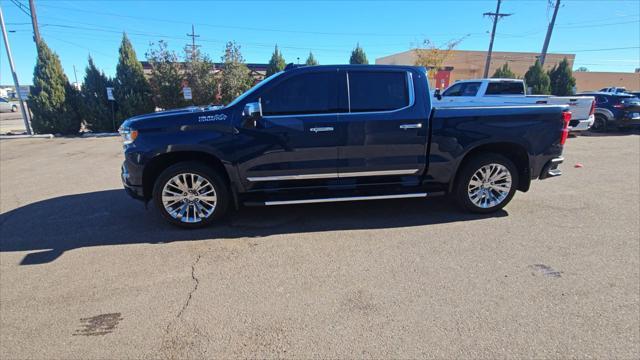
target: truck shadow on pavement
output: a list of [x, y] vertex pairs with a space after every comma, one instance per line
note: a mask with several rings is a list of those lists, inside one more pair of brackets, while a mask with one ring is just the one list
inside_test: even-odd
[[0, 252], [32, 251], [21, 260], [21, 265], [45, 264], [54, 261], [66, 251], [83, 247], [146, 243], [162, 244], [177, 241], [231, 239], [286, 234], [347, 230], [398, 228], [509, 216], [504, 210], [488, 215], [465, 214], [445, 199], [411, 199], [266, 207], [246, 207], [232, 213], [218, 225], [198, 230], [186, 230], [175, 227], [165, 222], [151, 202], [147, 211], [141, 203], [129, 198], [124, 191], [117, 189], [58, 197], [22, 206], [0, 215]]

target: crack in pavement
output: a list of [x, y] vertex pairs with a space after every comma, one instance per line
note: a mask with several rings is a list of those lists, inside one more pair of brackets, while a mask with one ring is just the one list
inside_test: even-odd
[[191, 291], [189, 293], [187, 299], [182, 307], [176, 316], [176, 319], [179, 319], [187, 308], [193, 296], [193, 295], [198, 288], [199, 284], [199, 280], [195, 275], [195, 268], [202, 256], [201, 254], [198, 254], [197, 258], [191, 266], [191, 275], [192, 279], [195, 283], [195, 285]]
[[181, 318], [189, 306], [192, 299], [199, 286], [199, 280], [195, 273], [196, 267], [203, 255], [199, 254], [191, 266], [191, 277], [194, 283], [193, 287], [190, 291], [183, 305], [172, 321], [167, 324], [160, 348], [160, 353], [156, 357], [174, 359], [189, 357], [195, 357], [202, 358], [207, 349], [197, 342], [205, 338], [199, 329], [193, 324], [185, 323]]

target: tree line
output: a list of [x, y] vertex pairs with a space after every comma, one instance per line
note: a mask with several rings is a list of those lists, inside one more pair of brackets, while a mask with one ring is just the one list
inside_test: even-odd
[[[538, 59], [533, 64], [524, 75], [524, 79], [527, 86], [531, 88], [531, 94], [546, 95], [552, 94], [558, 96], [566, 96], [573, 95], [576, 82], [566, 57], [561, 62], [548, 71], [544, 70]], [[517, 78], [516, 74], [512, 72], [506, 62], [502, 67], [498, 68], [492, 76], [492, 78]]]
[[[187, 46], [181, 55], [169, 49], [165, 40], [152, 45], [145, 55], [150, 68], [149, 76], [145, 77], [144, 70], [127, 35], [123, 33], [115, 77], [111, 78], [96, 66], [90, 55], [80, 90], [72, 86], [64, 72], [58, 55], [42, 40], [37, 43], [37, 56], [30, 96], [27, 101], [32, 114], [32, 126], [35, 133], [77, 134], [83, 127], [94, 132], [111, 132], [117, 130], [124, 120], [133, 116], [152, 112], [157, 108], [169, 109], [195, 105], [205, 105], [217, 102], [228, 103], [251, 87], [254, 81], [242, 55], [238, 44], [232, 41], [227, 43], [221, 59], [221, 74], [216, 76], [214, 63], [209, 56], [198, 49]], [[277, 44], [265, 72], [269, 76], [283, 70], [287, 64]], [[369, 64], [366, 55], [359, 44], [351, 51], [350, 64]], [[310, 51], [305, 65], [319, 65], [318, 61]], [[184, 86], [191, 88], [192, 100], [186, 100], [183, 93]], [[114, 102], [108, 99], [106, 88], [113, 88]]]

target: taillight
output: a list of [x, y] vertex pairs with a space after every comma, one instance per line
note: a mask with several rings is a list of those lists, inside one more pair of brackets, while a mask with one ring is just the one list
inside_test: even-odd
[[595, 100], [593, 100], [591, 105], [591, 109], [589, 115], [593, 115], [595, 112]]
[[571, 119], [572, 115], [570, 111], [564, 111], [562, 114], [563, 126], [561, 134], [560, 145], [564, 145], [568, 137], [569, 131], [568, 127]]

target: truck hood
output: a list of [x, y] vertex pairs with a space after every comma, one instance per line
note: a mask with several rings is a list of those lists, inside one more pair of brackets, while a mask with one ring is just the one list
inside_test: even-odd
[[219, 106], [198, 107], [192, 106], [184, 108], [174, 109], [135, 116], [126, 120], [122, 125], [124, 128], [143, 129], [156, 129], [186, 125], [191, 125], [201, 123], [210, 123], [230, 120], [230, 112], [227, 108]]

